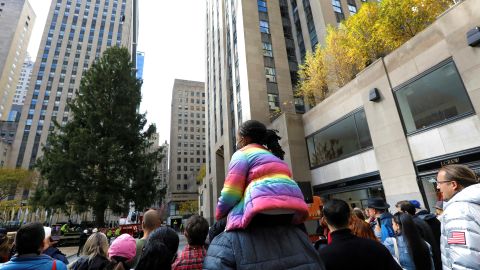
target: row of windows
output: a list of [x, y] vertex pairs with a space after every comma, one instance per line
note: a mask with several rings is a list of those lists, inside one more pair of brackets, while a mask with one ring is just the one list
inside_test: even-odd
[[[190, 158], [190, 163], [192, 163], [196, 161], [198, 164], [201, 160], [204, 164], [205, 162], [205, 158]], [[185, 163], [189, 162], [189, 158], [183, 158], [183, 162]], [[182, 162], [182, 158], [178, 157], [177, 160], [178, 163], [181, 163]]]
[[[434, 67], [401, 85], [393, 90], [406, 135], [409, 135], [474, 114], [474, 110], [463, 83], [452, 59], [447, 59]], [[354, 154], [362, 150], [372, 148], [372, 143], [364, 110], [360, 110], [349, 115], [306, 138], [311, 169]]]

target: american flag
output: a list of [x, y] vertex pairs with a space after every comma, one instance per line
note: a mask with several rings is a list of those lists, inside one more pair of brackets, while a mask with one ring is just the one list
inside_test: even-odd
[[447, 242], [449, 244], [457, 244], [464, 245], [466, 244], [465, 233], [466, 232], [456, 231], [452, 231], [449, 236]]

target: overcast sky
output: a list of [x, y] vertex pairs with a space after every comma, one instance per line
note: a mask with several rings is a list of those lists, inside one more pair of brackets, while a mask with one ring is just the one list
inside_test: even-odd
[[[162, 0], [139, 0], [140, 21], [139, 40], [138, 50], [145, 52], [144, 81], [142, 90], [143, 98], [140, 110], [147, 113], [148, 123], [155, 123], [160, 134], [160, 142], [170, 141], [170, 123], [171, 95], [173, 84], [175, 78], [199, 81], [204, 81], [204, 56], [205, 0], [176, 0], [172, 1]], [[29, 0], [37, 16], [28, 50], [32, 56], [36, 57], [45, 25], [50, 5], [52, 0]]]

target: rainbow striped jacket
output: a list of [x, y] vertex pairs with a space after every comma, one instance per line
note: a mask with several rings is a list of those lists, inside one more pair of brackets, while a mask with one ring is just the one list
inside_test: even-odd
[[228, 215], [227, 220], [226, 230], [241, 229], [246, 228], [254, 216], [259, 213], [271, 210], [290, 210], [294, 213], [293, 224], [303, 223], [308, 216], [308, 207], [304, 200], [303, 194], [295, 181], [291, 179], [291, 172], [286, 163], [278, 158], [264, 147], [258, 144], [250, 144], [235, 152], [229, 165], [228, 172], [216, 209], [216, 220], [221, 219]]

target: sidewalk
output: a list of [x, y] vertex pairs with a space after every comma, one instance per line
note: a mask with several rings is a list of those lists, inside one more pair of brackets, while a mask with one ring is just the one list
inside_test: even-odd
[[59, 247], [59, 250], [66, 255], [67, 258], [73, 255], [76, 255], [78, 250], [78, 246], [73, 246], [71, 247]]

